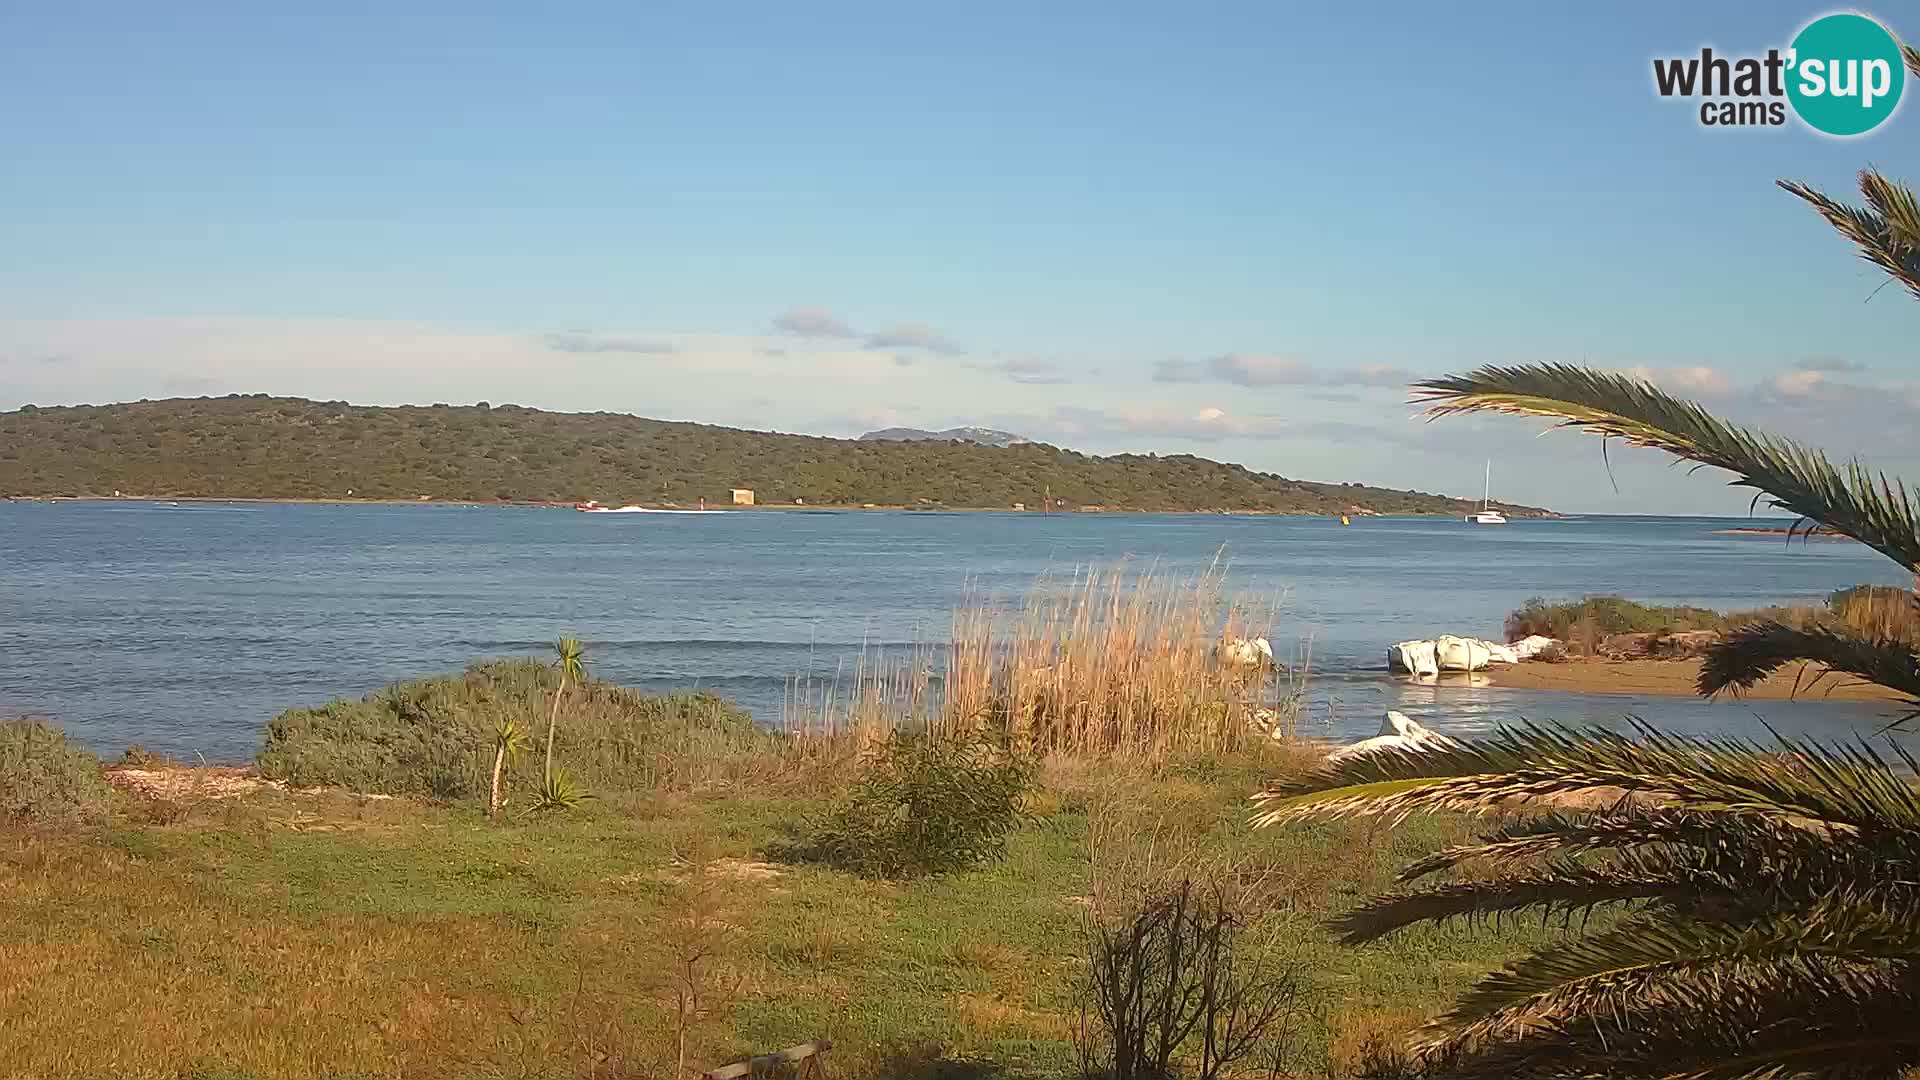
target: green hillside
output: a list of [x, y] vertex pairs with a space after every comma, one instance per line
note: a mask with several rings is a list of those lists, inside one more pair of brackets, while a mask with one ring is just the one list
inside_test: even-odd
[[1001, 448], [960, 443], [863, 441], [767, 433], [606, 413], [555, 413], [514, 406], [370, 407], [253, 395], [94, 406], [34, 408], [0, 414], [0, 496], [128, 496], [579, 501], [666, 503], [725, 502], [731, 487], [753, 488], [762, 503], [1003, 508], [1019, 502], [1037, 510], [1045, 492], [1069, 508], [1336, 513], [1354, 506], [1385, 513], [1460, 513], [1469, 503], [1428, 494], [1351, 485], [1307, 483], [1187, 455], [1091, 456], [1036, 443]]

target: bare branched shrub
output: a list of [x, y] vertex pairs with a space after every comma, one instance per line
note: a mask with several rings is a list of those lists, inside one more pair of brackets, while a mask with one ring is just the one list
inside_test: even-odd
[[1075, 1040], [1085, 1074], [1115, 1080], [1167, 1080], [1179, 1076], [1212, 1080], [1255, 1062], [1277, 1063], [1284, 1057], [1288, 1035], [1304, 1010], [1306, 990], [1297, 965], [1280, 952], [1275, 927], [1261, 924], [1268, 909], [1264, 876], [1234, 863], [1161, 847], [1151, 838], [1113, 858], [1114, 842], [1123, 827], [1111, 818], [1095, 825], [1090, 843], [1092, 906], [1084, 922], [1089, 966], [1079, 989], [1081, 1012]]
[[668, 954], [667, 990], [671, 996], [676, 1059], [675, 1077], [687, 1077], [691, 1046], [701, 1025], [728, 1009], [738, 995], [742, 978], [728, 966], [742, 934], [740, 927], [726, 919], [729, 879], [715, 872], [708, 844], [696, 843], [683, 855], [676, 855], [675, 864], [684, 868], [684, 875], [671, 884], [672, 893], [661, 937]]

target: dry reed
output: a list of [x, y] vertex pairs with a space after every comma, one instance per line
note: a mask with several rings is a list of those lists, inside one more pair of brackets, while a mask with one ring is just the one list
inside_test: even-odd
[[1041, 579], [1015, 607], [989, 595], [970, 592], [953, 614], [949, 639], [936, 645], [920, 644], [890, 655], [863, 650], [851, 673], [839, 671], [832, 680], [790, 679], [782, 725], [792, 734], [853, 738], [862, 743], [902, 729], [955, 737], [985, 730], [1009, 735], [1020, 745], [1043, 753], [1082, 756], [1133, 755], [1157, 759], [1177, 754], [1234, 752], [1279, 730], [1290, 734], [1300, 710], [1308, 664], [1304, 655], [1295, 663], [1246, 666], [1223, 661], [1220, 646], [1232, 640], [1270, 636], [1279, 600], [1254, 606], [1236, 602], [1225, 587], [1225, 564], [1219, 560], [1190, 576], [1164, 575], [1156, 565], [1077, 569], [1067, 580]]

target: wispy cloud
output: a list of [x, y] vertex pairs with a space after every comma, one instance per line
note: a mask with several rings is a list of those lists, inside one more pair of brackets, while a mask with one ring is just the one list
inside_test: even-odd
[[914, 324], [908, 324], [891, 327], [865, 335], [863, 344], [870, 349], [882, 349], [905, 348], [918, 349], [933, 353], [951, 355], [960, 352], [957, 346], [942, 333], [932, 327]]
[[653, 355], [669, 355], [679, 352], [679, 347], [671, 343], [612, 335], [599, 334], [587, 331], [568, 331], [546, 335], [544, 340], [547, 347], [558, 351], [583, 354], [623, 353]]
[[1383, 387], [1404, 385], [1414, 377], [1409, 372], [1391, 365], [1369, 363], [1323, 370], [1306, 361], [1285, 356], [1233, 353], [1218, 356], [1204, 362], [1176, 359], [1164, 360], [1155, 365], [1155, 381], [1174, 383], [1218, 382], [1252, 388], [1274, 386], [1344, 386]]
[[1802, 359], [1795, 365], [1799, 370], [1837, 374], [1844, 373], [1857, 373], [1865, 371], [1865, 365], [1851, 360], [1829, 356], [1815, 356]]
[[857, 336], [856, 332], [845, 322], [826, 309], [815, 307], [801, 307], [791, 309], [775, 317], [773, 323], [775, 328], [785, 333], [807, 338], [845, 339]]
[[1009, 358], [999, 360], [968, 363], [963, 366], [981, 371], [1003, 375], [1014, 382], [1032, 385], [1049, 385], [1062, 384], [1071, 381], [1065, 369], [1057, 363], [1033, 358]]
[[1639, 366], [1626, 369], [1624, 373], [1671, 392], [1684, 395], [1705, 396], [1719, 396], [1733, 393], [1736, 388], [1731, 378], [1713, 367], [1702, 365], [1690, 365], [1658, 368]]

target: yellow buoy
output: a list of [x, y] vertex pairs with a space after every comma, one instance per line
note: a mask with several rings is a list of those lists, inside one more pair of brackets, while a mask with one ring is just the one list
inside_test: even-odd
[[1350, 520], [1348, 516], [1343, 514], [1340, 519], [1340, 523], [1344, 526], [1350, 525]]

